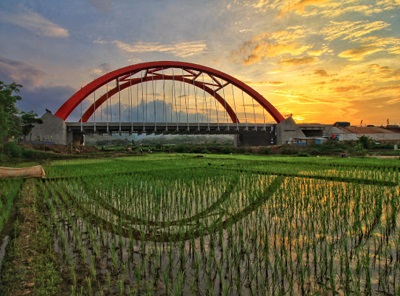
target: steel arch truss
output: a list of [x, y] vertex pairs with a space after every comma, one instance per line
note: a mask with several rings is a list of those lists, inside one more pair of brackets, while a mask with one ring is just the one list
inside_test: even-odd
[[120, 81], [120, 84], [103, 95], [92, 104], [86, 111], [82, 116], [81, 121], [86, 122], [99, 107], [108, 99], [118, 92], [123, 90], [128, 87], [141, 83], [151, 81], [164, 80], [168, 80], [181, 81], [186, 83], [190, 83], [202, 89], [214, 97], [223, 107], [229, 115], [233, 123], [239, 123], [239, 120], [236, 115], [234, 111], [224, 98], [223, 98], [215, 91], [208, 86], [205, 85], [205, 83], [197, 81], [193, 81], [181, 75], [174, 76], [168, 75], [158, 76], [160, 75], [148, 76], [141, 78], [136, 78]]
[[[62, 105], [55, 114], [58, 117], [65, 120], [80, 103], [91, 94], [104, 85], [111, 81], [116, 80], [117, 86], [98, 98], [86, 111], [82, 116], [81, 121], [86, 122], [95, 111], [101, 105], [115, 94], [128, 87], [133, 85], [150, 81], [161, 80], [175, 80], [191, 84], [206, 91], [218, 101], [226, 111], [234, 123], [238, 123], [239, 119], [232, 108], [220, 94], [217, 92], [230, 84], [240, 89], [254, 100], [272, 116], [277, 123], [281, 122], [285, 119], [276, 108], [261, 95], [256, 91], [241, 81], [223, 72], [204, 66], [192, 63], [169, 61], [159, 61], [136, 64], [115, 70], [100, 77], [83, 87]], [[165, 74], [164, 70], [171, 69], [181, 69], [182, 75], [175, 75]], [[196, 80], [203, 74], [206, 74], [211, 79], [207, 82]], [[131, 78], [140, 71], [144, 71], [144, 76], [140, 78]]]

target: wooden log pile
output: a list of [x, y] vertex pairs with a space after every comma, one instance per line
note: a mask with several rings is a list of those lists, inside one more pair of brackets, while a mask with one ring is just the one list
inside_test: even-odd
[[0, 179], [7, 178], [44, 178], [46, 177], [45, 172], [42, 166], [38, 165], [36, 166], [21, 168], [0, 167]]

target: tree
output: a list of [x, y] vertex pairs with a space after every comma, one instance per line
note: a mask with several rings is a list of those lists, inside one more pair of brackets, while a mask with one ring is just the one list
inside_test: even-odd
[[13, 82], [8, 85], [1, 81], [0, 82], [0, 148], [2, 148], [5, 142], [7, 142], [13, 137], [20, 135], [21, 131], [21, 121], [18, 115], [19, 112], [16, 106], [17, 101], [21, 100], [21, 98], [18, 94], [19, 90], [22, 86]]
[[37, 114], [32, 111], [28, 112], [21, 111], [23, 112], [19, 113], [21, 114], [22, 134], [25, 136], [27, 136], [30, 132], [34, 126], [35, 123], [39, 123], [39, 124], [43, 123], [42, 119], [38, 118], [37, 119]]
[[358, 138], [358, 142], [363, 148], [368, 149], [372, 148], [374, 144], [374, 140], [370, 137], [364, 135]]

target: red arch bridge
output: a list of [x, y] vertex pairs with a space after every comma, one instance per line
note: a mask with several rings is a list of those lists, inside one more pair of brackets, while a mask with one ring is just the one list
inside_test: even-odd
[[163, 134], [238, 134], [239, 145], [270, 145], [280, 142], [276, 127], [287, 121], [276, 108], [259, 93], [243, 82], [227, 74], [209, 67], [191, 63], [171, 61], [159, 61], [136, 64], [115, 70], [96, 79], [80, 89], [61, 106], [47, 125], [46, 130], [49, 135], [49, 129], [62, 125], [64, 129], [60, 139], [55, 140], [61, 133], [54, 133], [51, 142], [71, 142], [71, 138], [77, 140], [82, 134], [123, 132], [134, 133]]

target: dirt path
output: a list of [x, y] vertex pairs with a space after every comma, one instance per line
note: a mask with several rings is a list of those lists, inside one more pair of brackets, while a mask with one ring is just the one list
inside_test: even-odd
[[51, 232], [46, 225], [43, 215], [43, 206], [38, 202], [38, 198], [35, 185], [37, 181], [33, 179], [29, 179], [24, 182], [21, 192], [21, 196], [17, 201], [17, 218], [15, 224], [15, 236], [10, 243], [1, 276], [1, 281], [0, 294], [17, 296], [22, 295], [60, 295], [60, 288], [61, 279], [56, 267]]

